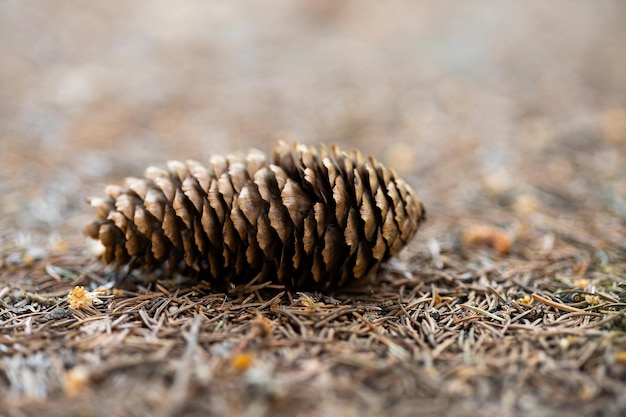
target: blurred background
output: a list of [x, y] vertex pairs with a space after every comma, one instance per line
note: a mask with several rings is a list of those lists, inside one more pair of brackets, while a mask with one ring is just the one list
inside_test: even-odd
[[582, 220], [582, 210], [603, 214], [597, 229], [609, 232], [626, 217], [626, 2], [620, 0], [596, 2], [563, 0], [514, 2], [317, 0], [297, 1], [121, 1], [93, 2], [0, 0], [0, 236], [5, 249], [30, 234], [54, 232], [57, 240], [80, 238], [81, 223], [92, 214], [84, 198], [99, 193], [105, 183], [141, 173], [148, 165], [171, 159], [206, 159], [207, 154], [246, 151], [250, 146], [269, 152], [279, 138], [307, 143], [335, 142], [346, 148], [357, 147], [396, 169], [413, 185], [429, 209], [432, 235], [448, 225], [477, 218], [509, 223], [542, 209]]

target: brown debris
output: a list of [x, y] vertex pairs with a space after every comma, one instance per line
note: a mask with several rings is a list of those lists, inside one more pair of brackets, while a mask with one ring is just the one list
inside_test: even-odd
[[508, 253], [513, 242], [511, 234], [503, 229], [494, 226], [486, 225], [475, 225], [466, 229], [463, 234], [462, 239], [463, 243], [468, 246], [485, 246], [493, 249], [496, 254], [501, 255]]
[[76, 398], [83, 394], [85, 389], [89, 384], [90, 376], [89, 371], [86, 367], [82, 366], [78, 366], [71, 369], [65, 374], [65, 378], [63, 384], [63, 390], [66, 395], [71, 398]]
[[600, 117], [600, 124], [604, 134], [608, 140], [616, 144], [625, 143], [626, 141], [626, 108], [622, 107], [618, 107], [614, 108], [609, 108], [602, 113]]

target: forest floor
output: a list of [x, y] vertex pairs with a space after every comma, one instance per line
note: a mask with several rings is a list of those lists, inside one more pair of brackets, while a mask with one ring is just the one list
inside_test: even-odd
[[[79, 9], [71, 1], [57, 0], [42, 3], [0, 2], [0, 416], [320, 416], [464, 416], [618, 416], [626, 414], [626, 52], [626, 9], [620, 0], [593, 5], [582, 2], [467, 3], [458, 1], [386, 2], [283, 1], [223, 3], [191, 2], [175, 7], [167, 1], [90, 3]], [[207, 160], [209, 154], [271, 149], [278, 139], [356, 147], [395, 169], [412, 185], [426, 206], [428, 218], [411, 244], [382, 269], [375, 280], [356, 287], [308, 293], [265, 283], [236, 287], [226, 294], [164, 278], [150, 287], [113, 288], [114, 271], [100, 263], [81, 229], [94, 215], [84, 200], [101, 193], [104, 185], [173, 159]], [[70, 306], [68, 295], [77, 286], [97, 296], [92, 305]]]

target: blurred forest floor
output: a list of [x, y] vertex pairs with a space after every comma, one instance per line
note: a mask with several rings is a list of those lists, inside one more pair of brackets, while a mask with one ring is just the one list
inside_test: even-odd
[[[314, 416], [421, 416], [436, 415], [618, 416], [626, 413], [626, 5], [620, 0], [599, 2], [385, 1], [221, 2], [111, 1], [80, 4], [62, 0], [25, 2], [0, 1], [0, 416], [164, 416], [171, 415]], [[176, 288], [166, 281], [152, 288], [111, 290], [111, 272], [95, 259], [81, 229], [93, 215], [85, 201], [110, 181], [141, 175], [146, 166], [172, 159], [206, 159], [209, 154], [273, 148], [278, 139], [356, 147], [394, 168], [413, 186], [428, 209], [428, 220], [414, 241], [369, 286], [319, 294], [261, 285], [237, 288], [227, 295], [200, 288]], [[99, 304], [71, 309], [66, 295], [75, 286], [102, 290]]]

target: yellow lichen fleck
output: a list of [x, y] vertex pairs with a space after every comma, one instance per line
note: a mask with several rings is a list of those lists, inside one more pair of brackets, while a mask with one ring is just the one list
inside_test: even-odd
[[589, 294], [585, 295], [585, 301], [590, 305], [596, 305], [600, 303], [600, 297], [597, 295], [596, 295]]
[[589, 285], [589, 280], [584, 278], [580, 278], [573, 281], [573, 285], [579, 288], [584, 289]]
[[70, 307], [73, 308], [79, 309], [87, 307], [92, 306], [95, 301], [100, 301], [95, 294], [84, 289], [84, 287], [76, 286], [69, 293], [67, 297]]
[[232, 357], [231, 362], [232, 367], [239, 372], [244, 371], [251, 367], [253, 365], [254, 361], [252, 354], [248, 353], [239, 353]]
[[315, 299], [305, 293], [300, 292], [297, 294], [301, 297], [297, 300], [300, 304], [308, 309], [313, 309], [317, 307], [317, 306], [324, 305], [321, 303], [317, 303]]
[[26, 266], [32, 266], [34, 263], [35, 259], [31, 256], [27, 254], [25, 254], [22, 259], [23, 264]]
[[90, 379], [89, 371], [85, 367], [81, 366], [77, 366], [77, 367], [70, 369], [65, 375], [63, 383], [63, 390], [68, 397], [72, 398], [76, 398], [83, 392], [85, 388], [88, 384]]
[[433, 295], [433, 304], [435, 305], [440, 304], [443, 300], [441, 296], [437, 293]]
[[626, 363], [626, 351], [617, 351], [614, 356], [616, 361], [619, 363]]

